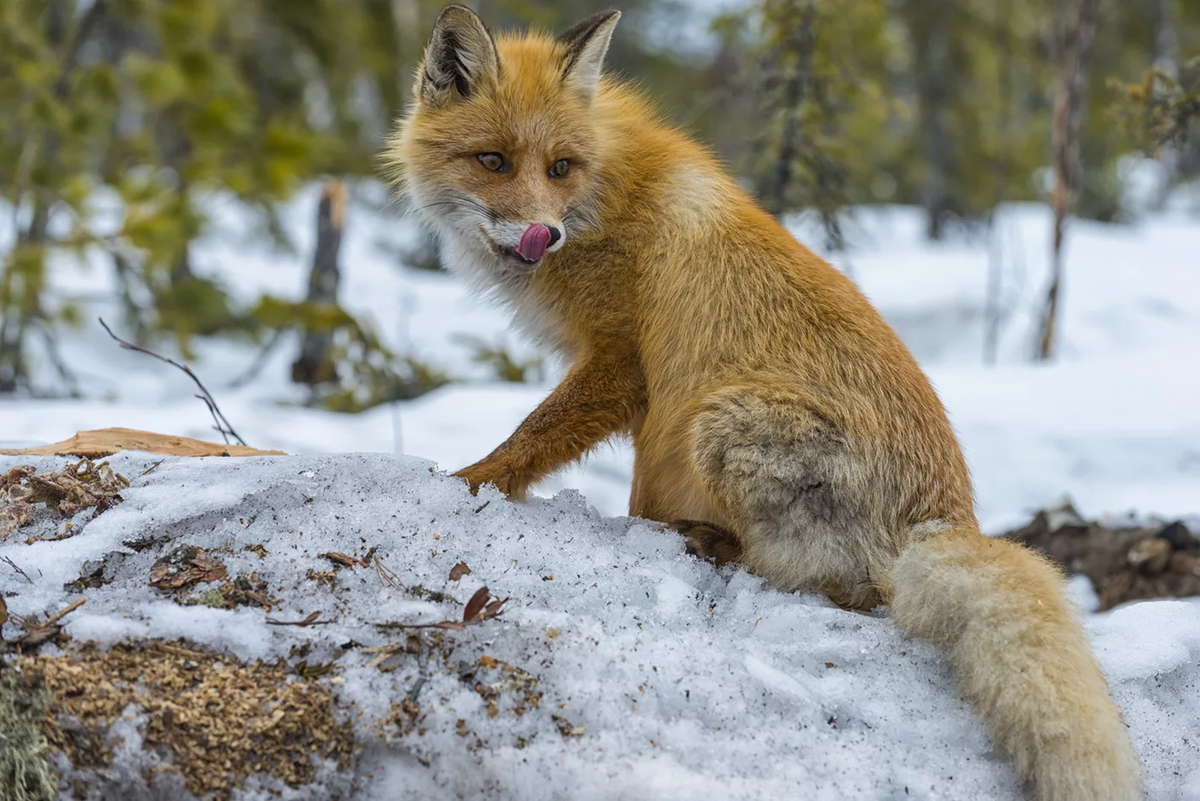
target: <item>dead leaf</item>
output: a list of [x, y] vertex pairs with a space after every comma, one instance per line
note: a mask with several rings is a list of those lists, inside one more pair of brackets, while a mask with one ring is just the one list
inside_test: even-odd
[[0, 626], [7, 622], [8, 618], [7, 606], [2, 595], [0, 597]]
[[468, 565], [464, 562], [460, 561], [452, 568], [449, 574], [449, 579], [452, 581], [459, 581], [463, 576], [471, 574], [472, 572]]
[[484, 610], [490, 597], [490, 593], [487, 587], [485, 586], [478, 589], [469, 600], [464, 609], [463, 618], [463, 623], [472, 623], [476, 621]]
[[573, 725], [566, 717], [552, 714], [551, 718], [559, 732], [564, 738], [577, 737], [583, 736], [586, 732], [585, 727]]
[[471, 598], [464, 609], [463, 620], [463, 625], [470, 625], [477, 624], [497, 616], [505, 603], [509, 600], [508, 598], [492, 600], [487, 587], [481, 587]]
[[339, 552], [328, 552], [320, 555], [324, 558], [340, 566], [348, 567], [360, 564], [359, 560]]
[[360, 566], [367, 567], [371, 565], [377, 548], [372, 546], [363, 558], [356, 558], [340, 552], [327, 552], [320, 555], [327, 559], [340, 567], [349, 567]]
[[464, 608], [462, 622], [446, 620], [432, 623], [414, 624], [391, 622], [375, 624], [376, 628], [387, 629], [427, 629], [432, 628], [456, 631], [462, 630], [469, 625], [475, 625], [499, 615], [501, 609], [509, 598], [490, 600], [490, 592], [487, 587], [480, 587], [473, 595]]
[[183, 589], [202, 582], [212, 582], [226, 579], [228, 575], [224, 564], [214, 558], [204, 549], [194, 546], [181, 546], [155, 562], [150, 572], [149, 585], [161, 590], [172, 590]]

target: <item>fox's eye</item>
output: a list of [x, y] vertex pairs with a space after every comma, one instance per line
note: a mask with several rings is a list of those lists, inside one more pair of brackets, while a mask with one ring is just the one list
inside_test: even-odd
[[559, 160], [552, 164], [548, 171], [549, 176], [553, 178], [561, 178], [567, 175], [569, 171], [569, 164], [567, 160]]
[[511, 166], [500, 153], [491, 152], [477, 155], [476, 157], [480, 164], [486, 169], [493, 172], [506, 173], [511, 170]]

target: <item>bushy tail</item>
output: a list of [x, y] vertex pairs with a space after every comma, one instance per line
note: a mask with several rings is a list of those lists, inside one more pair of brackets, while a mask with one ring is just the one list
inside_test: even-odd
[[1035, 553], [1015, 543], [989, 538], [976, 530], [958, 529], [909, 545], [899, 556], [891, 576], [894, 586], [893, 615], [897, 626], [946, 650], [963, 695], [984, 718], [996, 743], [1011, 755], [1032, 796], [1040, 801], [1140, 801], [1143, 796], [1138, 763], [1125, 727], [1089, 646], [1058, 571]]

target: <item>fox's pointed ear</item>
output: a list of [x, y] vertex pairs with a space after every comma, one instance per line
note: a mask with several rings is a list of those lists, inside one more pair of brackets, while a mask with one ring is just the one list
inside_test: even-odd
[[593, 97], [602, 74], [604, 59], [615, 27], [622, 13], [616, 10], [605, 10], [597, 13], [583, 20], [559, 36], [559, 41], [565, 45], [564, 80], [573, 84], [589, 100]]
[[469, 99], [487, 82], [495, 80], [499, 72], [499, 58], [493, 38], [478, 16], [467, 7], [455, 3], [445, 7], [438, 16], [424, 54], [417, 81], [417, 96], [425, 103], [434, 107], [440, 107], [455, 99]]

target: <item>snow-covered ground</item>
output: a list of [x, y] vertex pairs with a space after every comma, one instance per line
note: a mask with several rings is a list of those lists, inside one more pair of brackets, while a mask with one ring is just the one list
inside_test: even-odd
[[[1006, 758], [992, 749], [973, 711], [957, 699], [945, 662], [931, 646], [903, 637], [885, 617], [847, 612], [818, 596], [777, 593], [743, 571], [716, 568], [685, 555], [679, 536], [627, 518], [602, 518], [573, 492], [516, 506], [489, 488], [473, 498], [459, 481], [431, 473], [431, 464], [415, 457], [361, 454], [237, 459], [169, 459], [125, 490], [125, 502], [93, 520], [83, 512], [74, 537], [54, 542], [0, 545], [31, 579], [0, 572], [11, 613], [63, 608], [69, 598], [62, 585], [78, 577], [84, 564], [123, 554], [107, 572], [113, 583], [84, 591], [87, 603], [66, 617], [66, 632], [77, 642], [176, 637], [246, 660], [335, 665], [320, 681], [333, 689], [366, 749], [357, 772], [360, 798], [606, 799], [1019, 799], [1017, 780]], [[1132, 732], [1154, 801], [1184, 801], [1199, 797], [1200, 621], [1193, 603], [1166, 601], [1131, 605], [1087, 621], [1092, 640]], [[155, 559], [184, 544], [210, 549], [234, 576], [257, 572], [281, 603], [271, 611], [185, 606], [147, 584]], [[448, 634], [445, 654], [428, 638], [418, 648], [406, 643], [407, 632], [380, 625], [461, 619], [462, 604], [484, 585], [508, 602], [500, 617]], [[371, 547], [399, 585], [366, 567], [343, 567], [332, 587], [309, 573], [329, 570], [324, 551], [361, 556]], [[147, 757], [135, 746], [119, 749], [111, 775], [136, 778], [107, 790], [133, 799]], [[328, 774], [293, 797], [319, 799], [346, 788], [345, 775]], [[160, 459], [143, 454], [122, 454], [111, 461], [116, 470], [135, 478]], [[399, 642], [398, 653], [380, 666], [371, 648]], [[328, 625], [272, 626], [266, 620], [300, 621], [315, 613]], [[63, 523], [44, 519], [22, 533], [54, 534]], [[406, 695], [420, 711], [388, 721]], [[442, 604], [418, 598], [415, 587], [453, 597]], [[137, 553], [122, 543], [166, 539]], [[462, 561], [472, 572], [454, 582], [450, 571]], [[38, 459], [37, 466], [59, 467], [62, 459]], [[1, 470], [25, 459], [0, 457]]]
[[[183, 635], [246, 659], [282, 656], [302, 638], [327, 651], [350, 638], [367, 645], [388, 641], [371, 623], [439, 619], [436, 609], [384, 586], [372, 571], [344, 571], [336, 593], [303, 578], [321, 552], [374, 547], [403, 583], [449, 591], [461, 604], [480, 583], [513, 598], [504, 617], [454, 635], [467, 663], [486, 653], [537, 675], [545, 701], [525, 718], [487, 718], [478, 695], [449, 673], [432, 675], [421, 696], [429, 700], [427, 734], [401, 743], [429, 765], [375, 751], [374, 798], [449, 786], [466, 798], [767, 798], [913, 798], [1017, 798], [1013, 777], [968, 709], [957, 701], [940, 656], [894, 631], [886, 619], [843, 612], [814, 596], [780, 595], [739, 571], [718, 572], [683, 556], [678, 536], [623, 519], [632, 457], [626, 444], [602, 447], [584, 464], [547, 481], [530, 505], [482, 504], [413, 456], [452, 470], [487, 454], [548, 393], [562, 366], [550, 364], [544, 385], [495, 383], [454, 336], [463, 332], [534, 355], [508, 328], [505, 314], [471, 299], [452, 276], [409, 271], [395, 254], [413, 235], [392, 209], [376, 212], [370, 186], [351, 210], [343, 249], [344, 303], [370, 320], [390, 344], [466, 380], [416, 400], [349, 416], [303, 408], [287, 379], [295, 345], [286, 341], [254, 382], [234, 391], [223, 386], [256, 357], [249, 345], [198, 341], [194, 366], [248, 444], [297, 454], [362, 453], [272, 460], [169, 460], [129, 489], [126, 502], [62, 542], [0, 545], [36, 582], [0, 572], [0, 587], [15, 614], [51, 611], [65, 604], [62, 583], [133, 535], [156, 531], [196, 546], [255, 541], [288, 558], [252, 568], [249, 554], [229, 558], [230, 573], [259, 568], [286, 603], [271, 615], [296, 620], [317, 609], [336, 617], [335, 625], [309, 629], [265, 626], [262, 611], [178, 607], [146, 586], [146, 572], [163, 549], [135, 555], [67, 621], [76, 639]], [[984, 242], [924, 243], [918, 211], [903, 208], [861, 209], [852, 228], [852, 274], [917, 355], [944, 399], [973, 469], [984, 528], [995, 533], [1067, 493], [1085, 515], [1155, 514], [1170, 518], [1200, 513], [1200, 220], [1178, 209], [1157, 213], [1130, 227], [1071, 224], [1059, 358], [1050, 365], [1030, 365], [1035, 313], [1045, 285], [1050, 218], [1042, 206], [1013, 206], [1002, 215], [1004, 324], [995, 367], [981, 365], [988, 255]], [[89, 322], [63, 339], [63, 352], [89, 396], [78, 400], [0, 400], [0, 446], [63, 440], [79, 429], [122, 426], [212, 439], [211, 422], [185, 375], [115, 346], [93, 320], [120, 321], [106, 267], [63, 265], [53, 273], [55, 297], [83, 299]], [[1200, 798], [1200, 611], [1194, 602], [1151, 602], [1088, 617], [1089, 631], [1140, 749], [1155, 800]], [[303, 296], [316, 204], [314, 191], [300, 198], [285, 220], [300, 255], [278, 254], [246, 235], [240, 207], [218, 204], [221, 220], [195, 253], [196, 271], [219, 277], [238, 297]], [[377, 721], [403, 693], [408, 670], [382, 675], [355, 651], [340, 658], [341, 693]], [[132, 478], [156, 460], [124, 455], [113, 462]], [[552, 728], [551, 713], [587, 730], [566, 741]], [[474, 570], [459, 586], [445, 577], [460, 559]], [[456, 736], [458, 717], [485, 743]], [[54, 379], [49, 364], [38, 363], [42, 384]]]

